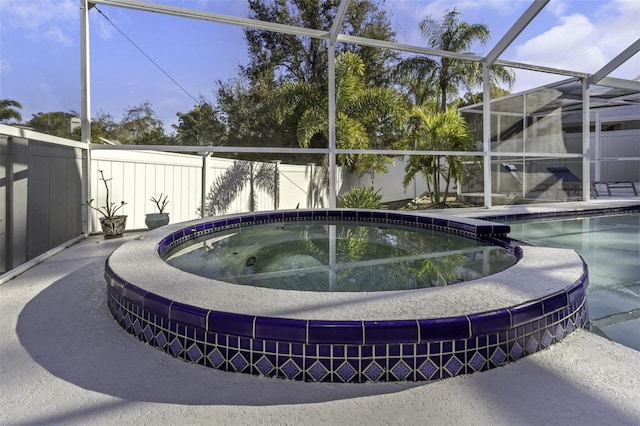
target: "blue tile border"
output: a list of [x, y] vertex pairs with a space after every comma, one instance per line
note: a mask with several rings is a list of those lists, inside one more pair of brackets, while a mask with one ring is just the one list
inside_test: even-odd
[[[109, 257], [105, 264], [109, 310], [121, 327], [139, 339], [177, 358], [216, 369], [298, 380], [328, 382], [429, 381], [494, 368], [545, 348], [577, 329], [589, 327], [586, 305], [587, 267], [583, 261], [583, 274], [566, 290], [504, 309], [446, 318], [418, 318], [411, 320], [352, 321], [308, 320], [258, 316], [210, 310], [169, 300], [125, 281], [112, 270]], [[503, 246], [520, 258], [523, 251], [508, 239], [509, 226], [475, 219], [458, 219], [385, 211], [327, 209], [269, 212], [214, 219], [186, 227], [163, 238], [155, 250], [162, 257], [181, 245], [222, 230], [250, 224], [291, 220], [348, 220], [386, 223], [440, 230]]]

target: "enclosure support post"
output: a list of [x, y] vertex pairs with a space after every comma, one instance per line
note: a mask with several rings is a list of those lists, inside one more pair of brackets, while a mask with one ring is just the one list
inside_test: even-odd
[[329, 150], [329, 208], [336, 208], [336, 196], [337, 192], [336, 183], [336, 168], [337, 164], [336, 159], [336, 99], [335, 76], [335, 45], [329, 42], [328, 49], [328, 97], [329, 95], [328, 106], [329, 109], [328, 114]]
[[583, 192], [582, 197], [584, 201], [590, 201], [591, 189], [590, 156], [590, 114], [589, 81], [585, 76], [582, 80], [582, 136], [583, 148], [582, 152], [583, 156], [582, 161], [582, 172]]
[[[90, 8], [88, 0], [80, 0], [80, 37], [81, 59], [80, 63], [81, 71], [81, 141], [88, 146], [83, 156], [82, 173], [81, 180], [82, 200], [90, 200], [90, 185], [89, 181], [91, 177], [91, 153], [89, 147], [91, 140], [90, 113], [90, 60], [89, 37], [89, 10]], [[90, 221], [89, 207], [85, 205], [82, 209], [82, 231], [86, 236], [92, 231]]]
[[203, 218], [205, 217], [206, 198], [207, 190], [206, 185], [208, 181], [208, 160], [209, 153], [206, 152], [202, 153], [201, 185], [201, 194], [200, 217]]
[[487, 63], [483, 61], [483, 142], [484, 164], [484, 206], [488, 208], [492, 207], [491, 166], [492, 161], [491, 152], [491, 132], [490, 125], [491, 121], [490, 112], [490, 92], [489, 67]]

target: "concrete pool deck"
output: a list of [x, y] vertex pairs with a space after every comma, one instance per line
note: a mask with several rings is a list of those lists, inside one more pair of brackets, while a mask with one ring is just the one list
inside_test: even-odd
[[483, 372], [425, 384], [415, 383], [341, 384], [304, 383], [223, 372], [185, 363], [143, 344], [120, 328], [107, 310], [103, 260], [119, 245], [137, 235], [129, 234], [122, 240], [104, 240], [100, 237], [90, 237], [59, 253], [0, 287], [0, 425], [98, 424], [293, 424], [297, 425], [336, 424], [487, 424], [638, 425], [640, 421], [640, 352], [609, 341], [590, 332], [578, 331], [550, 347], [506, 366]]

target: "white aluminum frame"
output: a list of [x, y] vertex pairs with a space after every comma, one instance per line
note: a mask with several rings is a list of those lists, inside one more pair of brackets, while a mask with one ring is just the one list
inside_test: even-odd
[[[528, 156], [583, 157], [583, 182], [590, 182], [589, 153], [589, 84], [609, 85], [615, 87], [640, 89], [640, 82], [609, 78], [608, 74], [640, 50], [640, 40], [636, 41], [595, 74], [560, 69], [498, 59], [515, 39], [544, 8], [550, 0], [535, 0], [485, 57], [354, 36], [339, 33], [351, 0], [341, 0], [335, 20], [330, 31], [324, 31], [178, 7], [137, 0], [79, 0], [81, 15], [81, 51], [82, 141], [89, 146], [87, 157], [87, 174], [91, 149], [134, 149], [143, 150], [205, 152], [319, 153], [329, 155], [329, 192], [330, 206], [334, 208], [336, 200], [336, 156], [340, 154], [439, 155], [484, 156], [484, 205], [488, 208], [492, 206], [491, 170], [490, 119], [491, 111], [489, 89], [489, 66], [495, 64], [515, 68], [581, 78], [582, 83], [583, 139], [583, 154], [564, 154], [542, 153]], [[111, 146], [91, 144], [90, 123], [90, 89], [89, 66], [90, 61], [89, 38], [89, 9], [98, 4], [227, 24], [262, 30], [326, 40], [329, 60], [328, 68], [329, 104], [329, 147], [325, 149], [239, 147], [194, 147], [172, 146]], [[337, 149], [335, 127], [335, 46], [337, 42], [394, 50], [422, 55], [430, 55], [471, 61], [481, 63], [483, 67], [483, 152], [475, 152], [367, 150]], [[583, 199], [588, 202], [590, 195], [589, 184], [583, 186]], [[500, 152], [500, 156], [522, 157], [522, 153], [506, 153]], [[85, 182], [82, 190], [89, 189]]]

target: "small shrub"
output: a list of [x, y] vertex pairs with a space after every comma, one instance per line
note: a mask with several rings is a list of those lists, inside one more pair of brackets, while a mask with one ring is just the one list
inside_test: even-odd
[[382, 208], [382, 202], [381, 204], [382, 195], [379, 194], [379, 190], [375, 190], [371, 187], [363, 186], [357, 186], [342, 195], [338, 197], [339, 206], [345, 208], [361, 208], [378, 209]]

